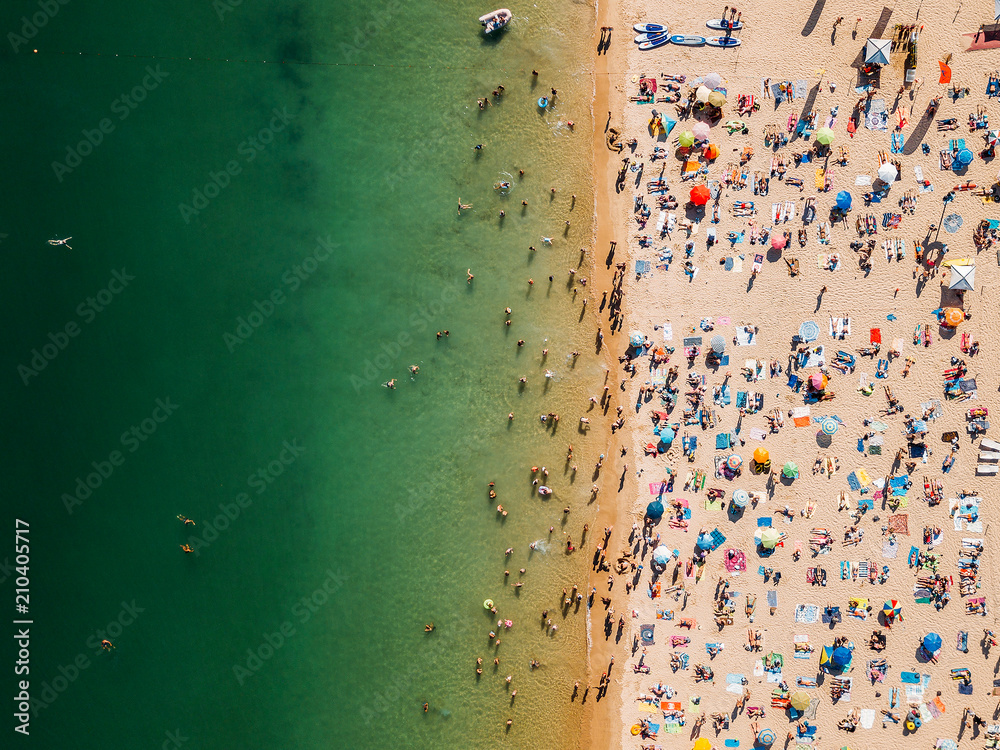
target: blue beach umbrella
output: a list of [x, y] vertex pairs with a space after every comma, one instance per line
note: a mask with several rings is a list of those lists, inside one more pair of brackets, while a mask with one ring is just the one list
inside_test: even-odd
[[697, 539], [697, 545], [700, 549], [707, 550], [712, 548], [713, 542], [711, 535], [707, 534], [701, 534]]
[[833, 650], [831, 657], [831, 661], [833, 665], [839, 668], [843, 668], [850, 664], [852, 657], [852, 652], [848, 649], [844, 647], [838, 647]]
[[972, 151], [966, 148], [963, 148], [958, 151], [955, 158], [958, 163], [964, 166], [970, 164], [973, 160], [973, 155]]
[[662, 517], [664, 513], [664, 506], [658, 499], [648, 504], [646, 512], [649, 517], [654, 519], [658, 519]]
[[742, 489], [738, 489], [733, 492], [732, 498], [732, 502], [736, 507], [745, 508], [749, 500], [749, 495], [747, 491]]
[[821, 426], [821, 430], [825, 435], [831, 436], [836, 433], [839, 427], [839, 423], [834, 419], [830, 417], [822, 419]]
[[942, 648], [942, 638], [936, 633], [931, 632], [924, 636], [922, 643], [924, 648], [930, 653], [933, 654], [937, 653]]
[[769, 728], [766, 728], [759, 733], [757, 737], [757, 742], [764, 747], [771, 747], [776, 740], [775, 732]]
[[675, 434], [673, 429], [668, 427], [664, 427], [660, 432], [659, 437], [659, 441], [664, 444], [669, 446], [675, 438]]
[[840, 191], [836, 197], [836, 207], [841, 210], [845, 211], [850, 209], [852, 204], [852, 198], [850, 193], [846, 191]]
[[803, 341], [808, 343], [817, 339], [819, 335], [819, 325], [813, 321], [806, 321], [800, 325], [798, 337]]
[[671, 558], [671, 552], [665, 545], [660, 545], [653, 551], [652, 556], [653, 560], [657, 563], [663, 565], [667, 564]]

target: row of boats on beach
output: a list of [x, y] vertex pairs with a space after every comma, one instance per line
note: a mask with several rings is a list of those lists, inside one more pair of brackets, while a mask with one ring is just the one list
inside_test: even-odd
[[667, 25], [652, 23], [635, 24], [633, 29], [640, 34], [634, 39], [640, 50], [650, 50], [669, 44], [684, 46], [709, 46], [729, 48], [739, 46], [742, 40], [731, 35], [733, 31], [741, 29], [743, 25], [741, 21], [732, 21], [724, 19], [714, 19], [705, 23], [708, 28], [725, 32], [725, 36], [708, 36], [698, 35], [670, 34]]

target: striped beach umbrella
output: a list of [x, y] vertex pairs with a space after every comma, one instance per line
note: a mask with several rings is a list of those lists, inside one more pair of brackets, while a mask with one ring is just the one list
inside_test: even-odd
[[882, 612], [886, 620], [891, 620], [901, 615], [901, 605], [897, 600], [893, 599], [894, 600], [889, 600], [884, 603]]
[[724, 337], [720, 335], [715, 335], [711, 340], [711, 350], [717, 354], [722, 354], [725, 350], [726, 341]]
[[823, 434], [831, 436], [835, 434], [839, 427], [839, 423], [831, 417], [827, 417], [822, 420], [821, 425], [821, 430]]
[[727, 464], [730, 468], [734, 470], [739, 469], [742, 465], [743, 461], [742, 457], [736, 454], [731, 454], [727, 460]]
[[749, 500], [749, 494], [746, 490], [738, 489], [733, 492], [732, 498], [732, 502], [736, 507], [745, 508]]
[[757, 742], [764, 747], [769, 747], [773, 745], [776, 740], [775, 732], [771, 728], [766, 728], [760, 732], [757, 737]]

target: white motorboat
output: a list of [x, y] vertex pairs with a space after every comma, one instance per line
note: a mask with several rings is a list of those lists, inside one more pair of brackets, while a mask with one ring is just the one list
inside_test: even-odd
[[502, 29], [512, 20], [512, 12], [508, 9], [498, 9], [480, 17], [479, 20], [484, 28], [484, 33], [490, 34]]

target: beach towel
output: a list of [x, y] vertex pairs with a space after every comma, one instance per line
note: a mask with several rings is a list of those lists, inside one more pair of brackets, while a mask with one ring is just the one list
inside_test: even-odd
[[888, 116], [884, 99], [873, 98], [868, 100], [865, 112], [865, 125], [867, 129], [888, 132]]
[[649, 645], [654, 645], [654, 632], [655, 624], [644, 624], [640, 626], [640, 636], [643, 643]]
[[876, 716], [876, 711], [873, 709], [862, 709], [860, 712], [859, 724], [865, 729], [871, 729], [874, 723]]
[[759, 517], [757, 523], [757, 528], [766, 527], [772, 527], [772, 519], [769, 515], [764, 517]]
[[895, 534], [909, 535], [908, 526], [908, 514], [898, 514], [889, 517], [888, 522], [889, 531]]
[[818, 605], [806, 604], [798, 604], [795, 610], [795, 622], [805, 624], [810, 624], [818, 622], [820, 610]]
[[808, 88], [808, 82], [805, 80], [796, 80], [793, 87], [793, 91], [795, 99], [803, 99], [807, 96]]
[[756, 335], [753, 326], [742, 326], [737, 328], [735, 333], [738, 346], [751, 346], [756, 345]]
[[898, 554], [899, 545], [893, 541], [884, 540], [882, 544], [882, 557], [888, 559], [896, 559]]
[[772, 589], [767, 591], [767, 596], [766, 594], [767, 602], [769, 607], [777, 607], [778, 605], [777, 594], [776, 590]]
[[800, 407], [795, 407], [792, 411], [793, 424], [797, 427], [808, 427], [811, 423], [810, 413], [811, 409], [809, 406], [804, 406]]
[[642, 275], [650, 272], [651, 265], [650, 261], [642, 260], [636, 260], [635, 265], [635, 273], [638, 275]]
[[706, 499], [705, 504], [705, 511], [723, 511], [722, 501], [718, 500], [712, 500]]

